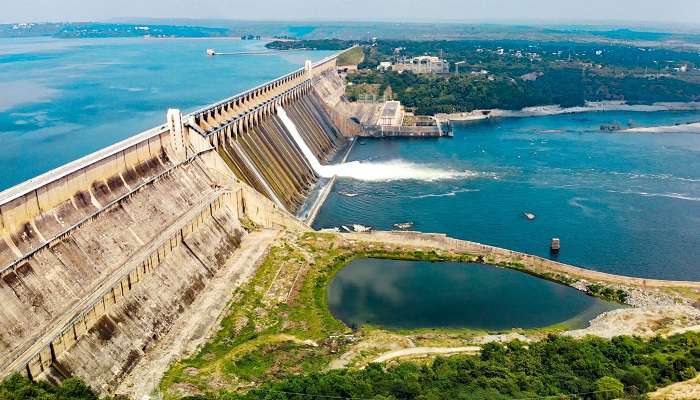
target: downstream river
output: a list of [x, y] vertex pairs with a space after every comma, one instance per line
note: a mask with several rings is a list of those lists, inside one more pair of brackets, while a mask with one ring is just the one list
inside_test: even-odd
[[[601, 271], [645, 277], [692, 280], [700, 278], [700, 134], [636, 134], [600, 132], [600, 125], [615, 123], [638, 126], [661, 125], [700, 120], [700, 114], [689, 112], [603, 112], [526, 118], [499, 119], [454, 125], [454, 138], [359, 140], [348, 159], [378, 163], [399, 159], [444, 170], [471, 171], [471, 178], [443, 180], [400, 180], [381, 182], [339, 179], [315, 222], [317, 229], [358, 223], [380, 229], [391, 229], [394, 223], [415, 222], [414, 229], [427, 232], [441, 232], [456, 237], [549, 257], [549, 243], [554, 236], [561, 239], [560, 261]], [[525, 212], [535, 214], [534, 221], [524, 217]]]
[[99, 39], [64, 39], [42, 38], [0, 39], [0, 172], [0, 191], [30, 178], [164, 122], [167, 109], [172, 107], [190, 111], [230, 96], [300, 68], [306, 59], [317, 61], [333, 53], [322, 51], [279, 53], [272, 55], [206, 56], [206, 50], [211, 47], [221, 52], [264, 51], [264, 42], [227, 39], [155, 39], [133, 38]]

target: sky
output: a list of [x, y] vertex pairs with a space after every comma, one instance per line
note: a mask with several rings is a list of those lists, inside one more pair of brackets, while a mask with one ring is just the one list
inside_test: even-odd
[[0, 0], [0, 22], [73, 21], [101, 21], [113, 18], [192, 18], [266, 20], [314, 20], [395, 21], [420, 22], [424, 21], [505, 22], [584, 22], [589, 23], [622, 22], [675, 23], [700, 24], [700, 0], [677, 0], [669, 1], [647, 0], [401, 0], [160, 0]]

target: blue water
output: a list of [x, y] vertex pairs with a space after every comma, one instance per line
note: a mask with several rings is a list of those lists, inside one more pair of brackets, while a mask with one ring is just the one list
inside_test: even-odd
[[486, 329], [490, 330], [543, 327], [564, 322], [572, 328], [583, 327], [600, 313], [621, 307], [619, 305], [594, 298], [572, 288], [515, 271], [479, 264], [444, 262], [404, 261], [377, 259], [360, 259], [352, 262], [335, 276], [328, 288], [328, 305], [333, 315], [352, 328], [367, 324], [392, 328], [431, 328], [438, 327]]
[[[600, 132], [599, 125], [615, 122], [640, 126], [668, 124], [700, 120], [700, 114], [688, 112], [639, 113], [631, 112], [605, 112], [528, 118], [500, 119], [455, 125], [454, 138], [361, 140], [353, 149], [350, 160], [381, 160], [402, 159], [447, 169], [474, 171], [478, 176], [464, 180], [368, 182], [340, 178], [315, 222], [315, 227], [331, 227], [359, 223], [381, 229], [391, 229], [394, 223], [413, 221], [416, 230], [446, 233], [454, 237], [472, 240], [548, 257], [550, 238], [561, 237], [562, 249], [558, 257], [561, 261], [602, 271], [653, 278], [700, 280], [700, 134], [633, 134]], [[537, 214], [532, 222], [524, 217], [524, 211]]]
[[264, 43], [226, 39], [73, 39], [32, 38], [28, 39], [0, 39], [0, 186], [1, 190], [149, 128], [164, 123], [167, 108], [174, 107], [187, 111], [209, 104], [300, 68], [306, 59], [319, 60], [332, 52], [298, 52], [263, 56], [259, 55], [206, 57], [207, 47], [226, 52], [249, 50], [263, 50]]

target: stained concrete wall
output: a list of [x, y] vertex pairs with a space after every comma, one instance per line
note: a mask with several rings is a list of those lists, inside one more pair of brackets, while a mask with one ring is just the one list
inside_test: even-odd
[[[157, 127], [10, 189], [0, 194], [0, 361], [0, 377], [19, 370], [31, 377], [81, 375], [102, 389], [111, 387], [127, 373], [154, 341], [168, 331], [180, 312], [202, 291], [215, 272], [227, 262], [244, 234], [240, 222], [245, 219], [267, 228], [310, 229], [282, 207], [241, 180], [215, 151], [203, 128], [223, 121], [238, 110], [251, 108], [272, 115], [274, 108], [269, 99], [283, 91], [280, 101], [293, 102], [310, 90], [310, 72], [301, 70], [238, 96], [202, 110], [199, 116], [203, 126], [186, 124], [181, 136], [188, 139], [175, 150], [171, 144], [171, 132], [165, 126]], [[259, 114], [251, 115], [240, 121], [240, 127], [248, 129], [263, 124]], [[327, 59], [315, 67], [318, 72], [334, 69], [334, 59]], [[315, 118], [313, 108], [306, 107], [304, 118]], [[187, 115], [184, 120], [197, 122], [195, 115]], [[329, 146], [324, 142], [320, 152]]]
[[180, 243], [141, 284], [134, 286], [124, 300], [100, 317], [84, 337], [75, 346], [61, 354], [53, 367], [56, 374], [67, 376], [81, 376], [94, 387], [106, 392], [117, 385], [157, 340], [168, 332], [178, 317], [194, 300], [221, 267], [222, 268], [238, 246], [244, 233], [238, 222], [236, 214], [225, 205], [210, 214], [203, 215], [201, 224]]
[[100, 209], [121, 196], [148, 182], [173, 164], [166, 151], [168, 144], [168, 133], [158, 129], [141, 140], [133, 138], [82, 159], [0, 193], [0, 271], [18, 266], [13, 264], [22, 257], [42, 247], [83, 221], [90, 218]]
[[40, 337], [57, 320], [95, 290], [108, 277], [121, 269], [137, 250], [150, 242], [161, 233], [163, 227], [173, 224], [179, 216], [195, 206], [213, 192], [212, 182], [194, 161], [179, 166], [141, 190], [105, 209], [96, 217], [86, 222], [69, 234], [26, 258], [15, 268], [7, 270], [0, 278], [0, 324], [5, 329], [0, 329], [0, 368], [4, 366]]

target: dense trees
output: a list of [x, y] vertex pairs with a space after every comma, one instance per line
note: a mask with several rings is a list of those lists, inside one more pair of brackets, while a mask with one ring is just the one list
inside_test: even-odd
[[[661, 48], [644, 48], [627, 45], [613, 45], [600, 43], [544, 42], [517, 40], [474, 40], [434, 41], [380, 40], [372, 43], [364, 43], [364, 60], [358, 67], [363, 71], [348, 78], [354, 83], [372, 83], [381, 86], [371, 92], [382, 94], [389, 85], [397, 99], [421, 114], [449, 113], [491, 108], [518, 109], [531, 106], [557, 104], [566, 107], [583, 105], [587, 101], [624, 100], [632, 103], [675, 102], [700, 101], [700, 72], [694, 68], [700, 66], [700, 54]], [[459, 75], [435, 76], [376, 72], [375, 68], [380, 62], [425, 54], [440, 55], [452, 63], [461, 62]], [[308, 40], [288, 42], [274, 42], [268, 45], [275, 48], [305, 48], [337, 50], [351, 46], [352, 42], [340, 40]], [[357, 90], [350, 90], [350, 95], [356, 99], [362, 94]], [[686, 72], [679, 72], [682, 66]]]
[[[334, 370], [293, 376], [280, 381], [266, 382], [246, 393], [223, 392], [192, 397], [191, 399], [214, 400], [272, 400], [322, 398], [405, 399], [427, 400], [432, 399], [506, 399], [545, 396], [598, 400], [618, 398], [635, 398], [658, 387], [695, 377], [700, 366], [700, 334], [691, 332], [667, 338], [657, 337], [647, 341], [632, 337], [618, 337], [608, 340], [591, 337], [581, 340], [553, 335], [539, 342], [528, 344], [516, 341], [506, 344], [491, 343], [483, 346], [480, 356], [465, 356], [440, 357], [425, 365], [403, 362], [388, 367], [374, 363], [362, 370]], [[32, 383], [16, 374], [0, 384], [0, 399], [15, 400], [41, 399], [46, 400], [97, 400], [97, 396], [82, 382], [70, 378], [59, 387], [44, 383]]]
[[609, 340], [590, 338], [582, 340], [553, 336], [537, 343], [525, 344], [515, 341], [507, 345], [497, 344], [485, 344], [480, 357], [458, 356], [437, 359], [430, 365], [422, 366], [405, 362], [386, 368], [376, 364], [359, 371], [339, 370], [293, 377], [280, 382], [266, 383], [244, 395], [222, 394], [220, 398], [245, 400], [262, 399], [304, 399], [316, 396], [331, 396], [382, 399], [505, 399], [563, 395], [575, 395], [571, 398], [592, 399], [633, 398], [657, 387], [693, 377], [700, 366], [700, 335], [692, 332], [667, 339], [655, 338], [647, 342], [637, 338], [619, 337]]
[[410, 107], [415, 107], [419, 114], [428, 114], [457, 112], [496, 108], [505, 109], [519, 109], [532, 106], [556, 104], [567, 107], [584, 105], [586, 101], [623, 100], [633, 103], [650, 103], [664, 101], [675, 101], [679, 102], [700, 100], [700, 84], [686, 82], [670, 78], [649, 79], [630, 76], [623, 78], [617, 78], [599, 75], [583, 69], [569, 68], [555, 68], [541, 70], [542, 75], [533, 81], [506, 76], [492, 75], [488, 80], [486, 76], [464, 74], [448, 76], [418, 75], [407, 72], [402, 73], [366, 71], [350, 76], [349, 80], [355, 84], [362, 83], [371, 83], [379, 85], [379, 93], [383, 93], [387, 86], [391, 87], [395, 98]]
[[45, 382], [31, 382], [26, 378], [17, 374], [6, 379], [0, 383], [0, 399], [5, 400], [31, 400], [35, 399], [44, 400], [98, 400], [97, 394], [81, 380], [73, 378], [65, 380], [60, 386], [55, 386]]

